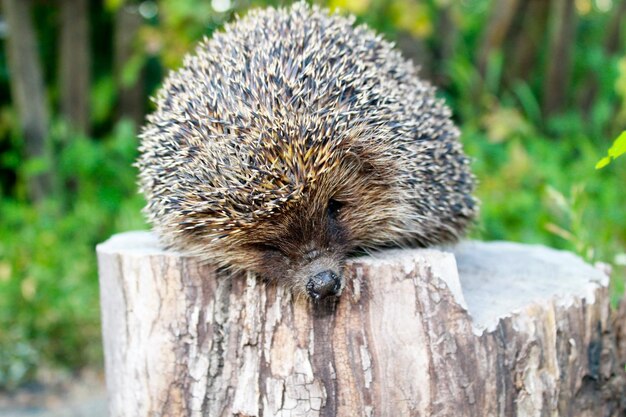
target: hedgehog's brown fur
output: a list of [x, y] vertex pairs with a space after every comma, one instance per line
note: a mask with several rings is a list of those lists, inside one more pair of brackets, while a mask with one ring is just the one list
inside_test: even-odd
[[299, 3], [289, 8], [254, 11], [200, 44], [193, 55], [187, 56], [181, 69], [169, 75], [157, 96], [157, 110], [150, 115], [141, 135], [140, 186], [147, 199], [146, 214], [165, 244], [215, 263], [279, 279], [303, 293], [308, 277], [326, 267], [338, 271], [350, 250], [395, 245], [423, 246], [456, 240], [475, 215], [477, 203], [472, 196], [474, 182], [447, 107], [435, 95], [434, 87], [418, 78], [414, 67], [385, 41], [363, 26], [353, 27], [353, 20]]

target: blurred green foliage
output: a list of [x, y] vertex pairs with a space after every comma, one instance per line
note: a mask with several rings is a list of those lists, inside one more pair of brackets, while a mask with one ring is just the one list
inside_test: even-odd
[[[33, 206], [18, 198], [4, 195], [0, 202], [2, 221], [0, 228], [0, 347], [0, 385], [11, 386], [33, 377], [38, 365], [80, 367], [86, 364], [98, 363], [101, 359], [97, 276], [94, 246], [114, 232], [145, 227], [141, 214], [143, 202], [136, 190], [134, 169], [130, 166], [137, 154], [137, 141], [135, 127], [128, 121], [116, 125], [111, 133], [95, 141], [82, 137], [74, 137], [71, 142], [65, 144], [58, 156], [60, 179], [65, 184], [76, 182], [39, 206]], [[62, 131], [64, 127], [57, 125], [54, 132]]]
[[[50, 136], [54, 160], [24, 160], [24, 143], [9, 95], [9, 76], [3, 47], [0, 43], [0, 262], [0, 386], [10, 387], [36, 376], [39, 367], [66, 367], [74, 369], [101, 362], [97, 274], [94, 246], [115, 232], [146, 227], [141, 214], [142, 198], [137, 194], [133, 162], [137, 154], [137, 126], [116, 116], [116, 105], [120, 89], [143, 81], [146, 110], [150, 109], [147, 97], [155, 91], [165, 73], [181, 64], [182, 58], [202, 36], [209, 36], [237, 13], [243, 14], [250, 7], [284, 3], [276, 1], [181, 0], [143, 1], [107, 0], [102, 4], [92, 1], [93, 60], [91, 103], [92, 132], [89, 137], [72, 134], [57, 110]], [[570, 104], [555, 116], [546, 118], [541, 108], [542, 71], [534, 71], [525, 79], [507, 80], [509, 70], [503, 50], [491, 53], [484, 77], [478, 72], [475, 59], [492, 2], [485, 0], [448, 1], [444, 0], [330, 0], [328, 6], [346, 9], [394, 41], [408, 38], [432, 51], [441, 50], [441, 21], [444, 10], [458, 30], [452, 53], [428, 68], [442, 95], [448, 100], [462, 129], [465, 148], [474, 159], [474, 170], [480, 181], [478, 191], [483, 213], [471, 237], [488, 240], [501, 239], [543, 244], [574, 251], [591, 261], [600, 260], [614, 264], [614, 299], [623, 293], [626, 251], [626, 195], [623, 191], [626, 165], [622, 159], [597, 172], [594, 167], [626, 123], [626, 56], [604, 54], [601, 42], [610, 13], [585, 0], [576, 1], [579, 17], [578, 39], [574, 47]], [[111, 31], [117, 10], [131, 3], [145, 9], [134, 54], [124, 66], [119, 82], [113, 76]], [[56, 99], [55, 8], [44, 2], [37, 11], [48, 92], [53, 105]], [[29, 203], [24, 184], [34, 173], [55, 169], [57, 193], [39, 205]], [[597, 76], [597, 94], [588, 114], [584, 114], [575, 98], [583, 94], [591, 72]], [[537, 66], [543, 68], [548, 57], [543, 53]]]

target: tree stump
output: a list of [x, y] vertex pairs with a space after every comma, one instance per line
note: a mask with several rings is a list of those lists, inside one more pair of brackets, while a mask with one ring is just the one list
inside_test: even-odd
[[149, 232], [130, 232], [115, 236], [98, 247], [106, 374], [111, 416], [604, 416], [624, 416], [624, 372], [617, 359], [615, 340], [611, 325], [607, 276], [570, 253], [523, 244], [466, 242], [448, 249], [392, 250], [350, 260], [345, 271], [347, 286], [340, 299], [318, 304], [294, 297], [282, 287], [263, 283], [250, 274], [234, 276], [174, 252], [162, 250]]

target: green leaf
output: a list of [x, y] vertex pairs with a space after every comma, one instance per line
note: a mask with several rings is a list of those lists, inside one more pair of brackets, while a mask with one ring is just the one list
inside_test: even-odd
[[595, 166], [595, 169], [599, 169], [603, 168], [609, 164], [611, 160], [612, 159], [608, 156], [607, 156], [605, 157], [604, 157], [597, 162]]
[[606, 166], [613, 160], [622, 155], [626, 153], [626, 131], [623, 131], [614, 142], [608, 151], [608, 155], [599, 160], [596, 164], [595, 168], [600, 169]]
[[609, 156], [610, 156], [614, 159], [626, 153], [626, 130], [620, 134], [620, 135], [615, 141], [611, 147], [608, 152]]

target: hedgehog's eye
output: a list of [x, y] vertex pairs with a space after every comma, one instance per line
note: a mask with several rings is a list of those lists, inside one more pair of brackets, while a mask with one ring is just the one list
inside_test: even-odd
[[276, 246], [268, 243], [256, 243], [252, 245], [254, 249], [262, 252], [277, 253], [281, 253], [281, 249]]
[[344, 203], [343, 203], [331, 198], [328, 203], [327, 211], [329, 218], [334, 219], [336, 219], [341, 209], [344, 205]]

